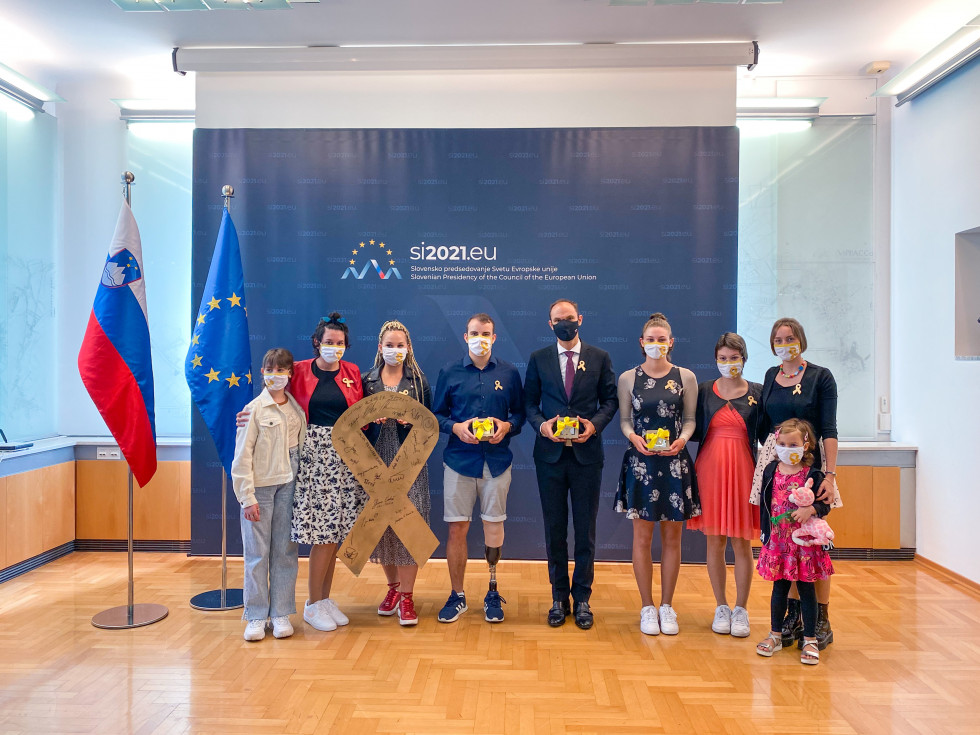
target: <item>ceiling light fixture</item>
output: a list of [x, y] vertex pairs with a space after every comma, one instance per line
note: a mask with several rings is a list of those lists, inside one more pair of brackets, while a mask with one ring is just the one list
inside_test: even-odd
[[900, 106], [914, 98], [980, 55], [980, 15], [966, 24], [885, 84], [872, 95], [876, 97], [897, 97], [896, 106]]
[[348, 46], [174, 48], [173, 67], [175, 72], [363, 71], [405, 70], [544, 69], [579, 69], [726, 66], [750, 66], [758, 63], [759, 45], [754, 41], [721, 42], [659, 43], [655, 42], [605, 43]]
[[173, 11], [214, 10], [266, 10], [289, 9], [292, 4], [316, 3], [320, 0], [111, 0], [115, 5], [128, 12], [158, 12], [162, 10]]
[[[40, 85], [33, 82], [9, 67], [0, 63], [0, 94], [6, 100], [10, 100], [16, 103], [22, 108], [30, 109], [30, 116], [20, 119], [29, 119], [36, 112], [44, 113], [44, 103], [50, 101], [58, 102], [65, 101], [61, 97]], [[9, 113], [13, 108], [5, 104], [4, 109]]]
[[195, 110], [181, 107], [174, 107], [171, 101], [155, 99], [112, 99], [111, 101], [120, 108], [120, 119], [128, 123], [135, 122], [195, 122]]
[[820, 106], [826, 101], [827, 97], [799, 98], [775, 97], [747, 97], [736, 99], [736, 114], [741, 118], [773, 119], [777, 118], [796, 119], [811, 119], [820, 115]]

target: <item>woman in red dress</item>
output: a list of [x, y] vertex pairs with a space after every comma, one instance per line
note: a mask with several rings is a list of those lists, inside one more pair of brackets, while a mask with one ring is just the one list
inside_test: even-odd
[[[751, 540], [760, 536], [759, 508], [749, 502], [757, 451], [756, 424], [762, 385], [744, 380], [741, 373], [748, 354], [745, 343], [739, 335], [729, 332], [721, 336], [715, 347], [716, 363], [722, 377], [699, 384], [695, 435], [693, 439], [700, 442], [695, 467], [701, 496], [702, 514], [688, 520], [688, 528], [702, 531], [707, 537], [707, 569], [717, 605], [711, 629], [716, 633], [744, 637], [750, 634], [748, 614], [746, 608], [753, 571]], [[734, 553], [736, 590], [735, 608], [730, 608], [727, 601], [725, 552], [730, 539]]]

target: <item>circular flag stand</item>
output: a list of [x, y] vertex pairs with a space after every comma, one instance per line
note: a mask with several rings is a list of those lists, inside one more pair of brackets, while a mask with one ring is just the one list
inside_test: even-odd
[[166, 606], [157, 604], [134, 604], [134, 564], [133, 539], [134, 533], [133, 510], [133, 474], [131, 468], [128, 474], [128, 519], [129, 523], [128, 540], [128, 604], [111, 608], [97, 614], [91, 620], [93, 626], [105, 629], [126, 629], [145, 626], [159, 621], [168, 616], [169, 611]]
[[207, 611], [222, 611], [240, 608], [244, 607], [243, 592], [241, 588], [227, 588], [227, 555], [226, 551], [227, 535], [227, 475], [222, 471], [221, 511], [222, 545], [221, 588], [200, 593], [191, 598], [190, 606], [195, 609]]

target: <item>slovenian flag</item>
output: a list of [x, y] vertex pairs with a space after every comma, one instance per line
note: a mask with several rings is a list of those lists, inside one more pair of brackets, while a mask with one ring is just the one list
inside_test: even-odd
[[237, 429], [234, 416], [253, 398], [252, 374], [250, 367], [250, 346], [242, 264], [238, 237], [229, 212], [225, 207], [200, 305], [196, 313], [191, 341], [185, 362], [185, 375], [193, 401], [197, 406], [215, 443], [218, 455], [226, 473], [230, 474]]
[[153, 476], [157, 468], [152, 367], [140, 235], [129, 204], [124, 199], [78, 357], [79, 371], [82, 381], [124, 456], [140, 486], [145, 486]]

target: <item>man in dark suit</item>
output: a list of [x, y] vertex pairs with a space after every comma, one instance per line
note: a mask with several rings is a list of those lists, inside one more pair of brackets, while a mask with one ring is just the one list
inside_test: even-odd
[[[583, 319], [575, 302], [563, 299], [552, 303], [549, 312], [549, 325], [555, 333], [557, 344], [535, 351], [529, 359], [525, 384], [527, 418], [537, 434], [533, 453], [543, 513], [553, 604], [548, 616], [549, 626], [560, 627], [571, 612], [569, 593], [573, 599], [576, 625], [584, 630], [592, 627], [593, 617], [589, 602], [594, 575], [595, 535], [603, 460], [601, 433], [613, 418], [618, 408], [616, 380], [609, 353], [580, 341], [578, 331]], [[559, 417], [579, 418], [580, 432], [578, 439], [567, 441], [555, 436], [555, 424]], [[568, 571], [568, 545], [567, 536], [569, 497], [574, 531], [574, 571], [570, 585]]]

